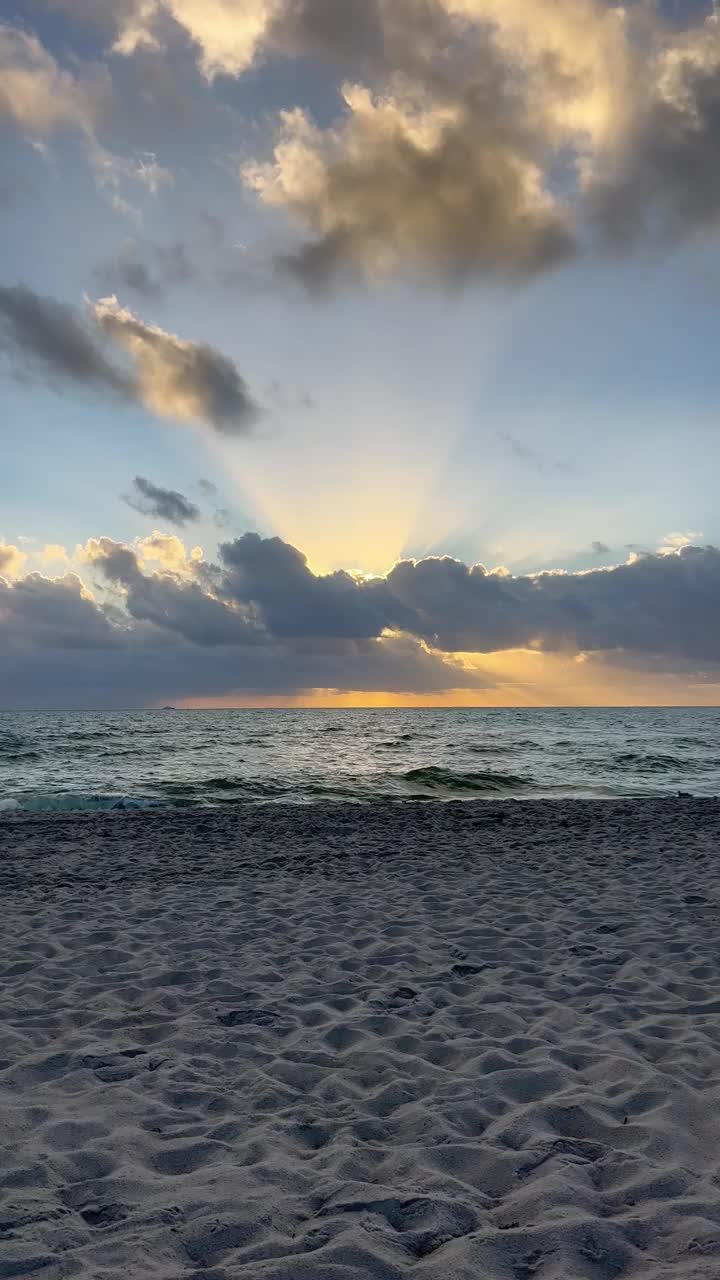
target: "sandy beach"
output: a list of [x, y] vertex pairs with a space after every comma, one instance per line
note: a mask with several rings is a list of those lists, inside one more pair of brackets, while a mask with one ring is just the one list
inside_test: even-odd
[[237, 811], [10, 817], [0, 823], [3, 924], [0, 940], [0, 1277], [99, 1280], [392, 1280], [412, 1275], [433, 1280], [676, 1280], [720, 1275], [720, 801], [677, 800], [288, 807]]

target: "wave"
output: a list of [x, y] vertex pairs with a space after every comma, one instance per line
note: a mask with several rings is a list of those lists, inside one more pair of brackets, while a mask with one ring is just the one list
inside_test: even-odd
[[155, 807], [152, 799], [117, 795], [87, 794], [67, 792], [29, 793], [25, 795], [0, 799], [0, 814], [19, 813], [52, 813], [85, 811], [90, 812], [102, 812], [143, 810]]
[[[528, 739], [518, 739], [503, 743], [478, 743], [465, 746], [460, 745], [462, 749], [472, 754], [487, 755], [512, 755], [520, 751], [531, 749], [538, 745], [533, 741]], [[448, 745], [452, 746], [457, 744], [449, 743]]]
[[116, 730], [108, 728], [97, 730], [64, 730], [62, 735], [65, 740], [72, 741], [89, 741], [111, 737]]
[[439, 766], [427, 766], [410, 770], [401, 775], [401, 779], [408, 787], [424, 792], [452, 794], [508, 794], [526, 789], [533, 785], [532, 780], [521, 776], [487, 771], [459, 772]]
[[28, 743], [28, 739], [11, 732], [0, 733], [0, 757], [6, 753], [15, 753], [25, 748]]
[[654, 754], [647, 754], [632, 752], [625, 752], [615, 756], [612, 761], [612, 767], [623, 769], [631, 769], [637, 773], [692, 773], [712, 771], [718, 767], [718, 761], [713, 759], [709, 760], [690, 759], [686, 757], [660, 753]]

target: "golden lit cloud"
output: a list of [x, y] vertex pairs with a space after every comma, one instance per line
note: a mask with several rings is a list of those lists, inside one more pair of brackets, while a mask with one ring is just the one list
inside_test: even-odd
[[0, 576], [7, 579], [19, 577], [27, 560], [27, 555], [14, 545], [0, 542]]
[[150, 535], [136, 541], [133, 545], [141, 562], [145, 565], [159, 566], [163, 570], [182, 575], [190, 574], [203, 560], [203, 549], [197, 545], [188, 552], [183, 541], [175, 535], [165, 535], [156, 531]]
[[218, 74], [239, 75], [251, 65], [260, 44], [273, 18], [283, 8], [280, 0], [211, 0], [143, 0], [130, 11], [115, 43], [116, 53], [130, 55], [141, 45], [157, 46], [156, 20], [164, 14], [171, 16], [198, 46], [200, 66], [209, 79]]
[[629, 36], [626, 9], [607, 4], [602, 0], [440, 0], [447, 12], [479, 25], [493, 24], [495, 41], [510, 64], [519, 67], [525, 76], [532, 111], [539, 114], [559, 139], [584, 140], [589, 146], [607, 144], [628, 121], [630, 104], [634, 98], [633, 79], [635, 60]]
[[61, 128], [73, 128], [87, 134], [92, 134], [107, 96], [109, 82], [104, 71], [82, 81], [60, 66], [34, 35], [0, 22], [0, 119], [5, 116], [30, 133], [49, 134]]
[[522, 125], [502, 124], [486, 109], [485, 90], [467, 99], [455, 95], [432, 98], [425, 89], [398, 82], [380, 95], [361, 85], [345, 85], [342, 92], [348, 112], [334, 129], [318, 130], [300, 109], [282, 113], [280, 134], [271, 163], [245, 165], [242, 178], [265, 204], [286, 207], [312, 232], [315, 240], [291, 260], [294, 268], [309, 285], [322, 286], [343, 261], [376, 281], [393, 274], [404, 262], [422, 272], [460, 277], [481, 270], [524, 274], [562, 258], [572, 250], [572, 236], [565, 211], [547, 187]]
[[139, 319], [132, 311], [120, 305], [116, 296], [111, 295], [89, 305], [91, 313], [105, 335], [130, 356], [135, 368], [135, 393], [147, 409], [158, 416], [186, 423], [204, 424], [229, 434], [246, 428], [257, 415], [257, 408], [243, 379], [232, 361], [206, 344], [185, 339]]
[[69, 559], [68, 554], [64, 546], [57, 544], [47, 544], [39, 554], [39, 558], [42, 563], [46, 565], [54, 563], [64, 563]]

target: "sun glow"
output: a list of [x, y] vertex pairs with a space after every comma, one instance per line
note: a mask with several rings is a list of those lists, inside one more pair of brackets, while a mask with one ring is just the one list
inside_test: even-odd
[[216, 698], [187, 698], [177, 702], [177, 706], [189, 709], [276, 708], [336, 709], [558, 707], [611, 706], [716, 706], [720, 704], [720, 684], [689, 675], [631, 670], [610, 664], [600, 656], [543, 654], [529, 649], [489, 654], [458, 654], [452, 656], [475, 674], [481, 674], [488, 681], [488, 688], [462, 687], [426, 693], [399, 691], [360, 691], [316, 688], [302, 691], [294, 695], [258, 695], [239, 693]]
[[[267, 396], [267, 411], [251, 437], [240, 444], [217, 436], [206, 440], [228, 482], [228, 497], [258, 518], [258, 532], [277, 535], [303, 552], [317, 573], [342, 568], [374, 575], [385, 573], [409, 550], [432, 550], [458, 525], [478, 519], [444, 483], [449, 463], [467, 431], [477, 432], [483, 397], [522, 304], [503, 298], [481, 305], [454, 298], [444, 306], [401, 295], [368, 301], [362, 319], [349, 328], [346, 320], [330, 332], [322, 312], [308, 318], [308, 339], [332, 357], [332, 378], [328, 384], [326, 368], [295, 370], [295, 378], [306, 377], [314, 394], [314, 378], [325, 382], [322, 398], [294, 398], [276, 389]], [[472, 506], [489, 506], [494, 479], [488, 470], [478, 477], [472, 493]], [[388, 331], [392, 332], [390, 373], [388, 369]], [[465, 337], [471, 325], [473, 339], [470, 351]]]

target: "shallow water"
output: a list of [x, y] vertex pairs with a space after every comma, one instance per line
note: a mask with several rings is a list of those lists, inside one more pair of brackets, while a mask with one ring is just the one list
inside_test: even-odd
[[164, 806], [229, 806], [286, 801], [305, 803], [336, 798], [364, 802], [379, 798], [470, 799], [506, 797], [675, 795], [679, 790], [700, 796], [720, 794], [720, 709], [570, 709], [274, 710], [0, 713], [0, 810], [53, 810]]

